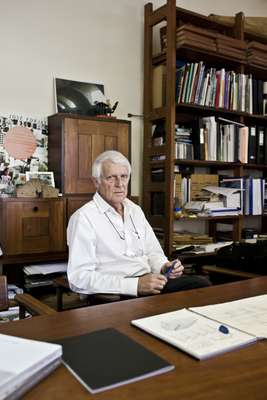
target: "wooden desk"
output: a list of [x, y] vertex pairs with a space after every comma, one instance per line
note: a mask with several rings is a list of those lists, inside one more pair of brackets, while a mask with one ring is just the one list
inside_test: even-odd
[[[130, 384], [95, 395], [94, 397], [100, 400], [134, 399], [139, 400], [178, 400], [229, 400], [244, 399], [255, 400], [267, 398], [267, 340], [263, 340], [244, 348], [229, 352], [205, 361], [198, 361], [167, 344], [131, 326], [129, 320], [191, 306], [204, 305], [237, 299], [267, 293], [267, 276], [244, 281], [184, 292], [137, 299], [67, 311], [48, 316], [36, 317], [31, 320], [18, 321], [0, 325], [0, 332], [34, 339], [47, 340], [76, 335], [108, 327], [114, 327], [176, 365], [175, 370], [165, 374]], [[68, 371], [64, 366], [60, 366], [56, 371], [25, 395], [25, 399], [73, 399], [81, 400], [93, 397], [78, 382]], [[88, 358], [88, 363], [93, 362]]]

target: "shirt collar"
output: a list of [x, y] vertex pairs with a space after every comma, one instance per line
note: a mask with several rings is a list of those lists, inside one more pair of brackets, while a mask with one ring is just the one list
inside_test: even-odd
[[[96, 192], [93, 197], [93, 201], [94, 201], [98, 209], [101, 213], [104, 213], [108, 211], [116, 212], [112, 206], [104, 200], [102, 196], [97, 192]], [[124, 208], [125, 212], [126, 211], [128, 207], [128, 202], [126, 198], [123, 202]]]

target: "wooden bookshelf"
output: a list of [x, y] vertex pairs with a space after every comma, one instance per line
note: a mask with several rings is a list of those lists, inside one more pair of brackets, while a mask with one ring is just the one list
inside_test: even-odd
[[[247, 34], [244, 29], [244, 16], [242, 12], [236, 14], [234, 26], [230, 27], [214, 21], [203, 15], [177, 7], [175, 0], [167, 0], [166, 4], [154, 10], [151, 2], [145, 5], [144, 69], [144, 166], [143, 189], [143, 208], [150, 222], [154, 228], [162, 228], [164, 232], [164, 248], [167, 255], [172, 255], [172, 241], [174, 226], [174, 167], [179, 166], [193, 170], [197, 168], [206, 168], [213, 173], [220, 170], [232, 170], [232, 176], [241, 177], [259, 171], [261, 177], [266, 178], [267, 174], [267, 164], [250, 164], [238, 162], [226, 162], [220, 161], [176, 159], [175, 154], [175, 124], [180, 123], [188, 123], [193, 114], [197, 117], [213, 116], [226, 118], [250, 126], [264, 126], [267, 137], [267, 118], [257, 113], [251, 113], [182, 102], [178, 104], [175, 97], [176, 75], [176, 59], [182, 60], [187, 63], [198, 62], [202, 61], [213, 68], [226, 68], [240, 74], [254, 74], [255, 78], [267, 81], [267, 67], [256, 65], [247, 59], [246, 44], [250, 41], [257, 41], [267, 46], [267, 41], [256, 35]], [[184, 24], [190, 24], [200, 29], [209, 31], [211, 36], [220, 40], [236, 41], [244, 51], [236, 50], [237, 57], [232, 57], [226, 52], [200, 48], [186, 43], [177, 47], [176, 38], [177, 28]], [[152, 109], [153, 68], [162, 64], [166, 65], [166, 101], [163, 107]], [[153, 55], [153, 31], [156, 26], [164, 21], [165, 24], [165, 36], [167, 44], [164, 53]], [[166, 134], [165, 143], [160, 146], [154, 146], [152, 140], [152, 125], [160, 121], [164, 121]], [[246, 216], [228, 216], [221, 219], [233, 224], [233, 240], [240, 240], [242, 230]], [[157, 191], [161, 193], [164, 206], [164, 215], [153, 215], [152, 204], [152, 196]], [[152, 181], [151, 172], [153, 168], [164, 168], [164, 180], [157, 182]], [[209, 233], [215, 234], [218, 217], [206, 219], [209, 226]], [[264, 233], [266, 226], [266, 218], [262, 217], [262, 230]], [[153, 160], [152, 157], [161, 155], [165, 159]]]

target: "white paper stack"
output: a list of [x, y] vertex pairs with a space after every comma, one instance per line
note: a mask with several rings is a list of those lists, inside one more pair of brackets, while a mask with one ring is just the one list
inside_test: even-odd
[[26, 266], [22, 269], [26, 275], [44, 275], [56, 273], [63, 273], [67, 271], [67, 263], [65, 262], [57, 262], [59, 263], [54, 263], [35, 265]]
[[22, 394], [28, 390], [38, 382], [50, 373], [61, 363], [62, 349], [61, 345], [54, 344], [5, 335], [0, 334], [0, 400], [6, 399], [11, 400], [21, 398]]

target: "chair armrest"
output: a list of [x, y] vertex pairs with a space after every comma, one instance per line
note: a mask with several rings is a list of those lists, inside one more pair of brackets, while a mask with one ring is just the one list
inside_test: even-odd
[[28, 294], [18, 294], [15, 296], [15, 300], [19, 307], [25, 309], [34, 315], [49, 315], [54, 314], [57, 312], [56, 311], [47, 305], [43, 303], [37, 299]]

